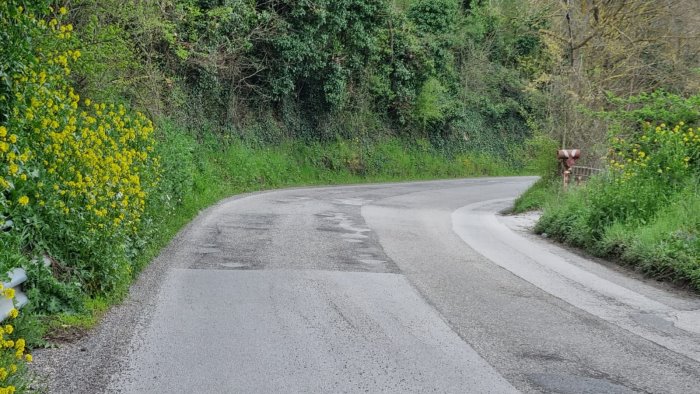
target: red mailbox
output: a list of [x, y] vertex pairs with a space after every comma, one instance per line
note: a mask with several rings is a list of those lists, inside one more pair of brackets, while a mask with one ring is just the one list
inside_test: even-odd
[[581, 155], [581, 151], [578, 149], [566, 149], [562, 150], [558, 150], [557, 157], [561, 162], [564, 168], [563, 175], [564, 188], [566, 189], [570, 181], [571, 169], [575, 164], [577, 159], [579, 159]]
[[580, 158], [582, 152], [578, 149], [568, 149], [563, 150], [559, 150], [557, 155], [558, 159], [562, 161], [567, 170], [571, 168], [575, 165], [576, 160]]

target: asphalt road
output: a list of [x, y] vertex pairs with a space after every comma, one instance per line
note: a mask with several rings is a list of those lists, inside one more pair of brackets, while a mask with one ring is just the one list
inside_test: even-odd
[[77, 343], [36, 353], [36, 369], [47, 375], [51, 392], [197, 393], [426, 392], [691, 393], [700, 391], [700, 299], [644, 282], [622, 271], [578, 256], [519, 230], [517, 221], [496, 215], [533, 182], [533, 178], [486, 178], [446, 181], [283, 190], [230, 198], [207, 210], [191, 223], [139, 278], [125, 304], [113, 309], [95, 332]]

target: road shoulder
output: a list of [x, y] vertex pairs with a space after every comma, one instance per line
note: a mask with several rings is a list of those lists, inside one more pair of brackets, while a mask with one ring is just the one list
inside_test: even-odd
[[511, 228], [522, 228], [522, 222], [513, 221], [504, 219], [498, 214], [511, 203], [506, 198], [467, 205], [452, 213], [453, 230], [471, 247], [494, 263], [554, 296], [574, 306], [666, 348], [700, 362], [700, 300], [671, 293], [636, 280], [550, 243], [520, 234]]

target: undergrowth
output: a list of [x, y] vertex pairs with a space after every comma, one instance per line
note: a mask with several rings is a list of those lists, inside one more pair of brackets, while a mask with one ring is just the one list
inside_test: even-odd
[[[643, 107], [635, 112], [645, 115], [634, 124], [629, 122], [630, 111], [626, 109], [618, 116], [614, 113], [610, 116], [622, 121], [613, 129], [609, 141], [608, 170], [580, 187], [573, 187], [567, 193], [557, 193], [555, 183], [542, 180], [518, 200], [515, 210], [524, 210], [535, 207], [544, 207], [543, 215], [534, 230], [539, 233], [546, 233], [553, 238], [574, 246], [583, 248], [596, 255], [615, 259], [657, 279], [675, 282], [700, 291], [700, 175], [700, 138], [696, 124], [687, 124], [683, 121], [670, 125], [664, 122], [676, 107], [662, 109]], [[688, 104], [680, 107], [686, 112], [691, 109], [696, 116], [685, 117], [695, 122], [700, 111], [696, 96], [683, 101]], [[647, 119], [656, 112], [662, 120], [654, 122]], [[633, 98], [629, 101], [636, 104], [639, 98]]]

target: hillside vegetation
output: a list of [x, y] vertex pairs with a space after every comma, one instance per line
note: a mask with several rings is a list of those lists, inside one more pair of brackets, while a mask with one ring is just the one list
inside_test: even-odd
[[516, 210], [544, 208], [544, 213], [535, 230], [567, 243], [584, 248], [597, 255], [612, 258], [660, 280], [670, 280], [700, 291], [700, 138], [698, 131], [700, 116], [700, 29], [700, 3], [689, 1], [638, 1], [615, 2], [570, 1], [566, 19], [558, 19], [560, 34], [546, 34], [562, 44], [567, 61], [560, 64], [558, 75], [552, 78], [547, 89], [554, 89], [549, 97], [565, 99], [555, 113], [559, 114], [559, 131], [551, 133], [564, 147], [585, 149], [583, 163], [600, 168], [603, 172], [583, 186], [562, 193], [559, 179], [548, 175], [516, 202]]
[[[30, 274], [25, 288], [32, 302], [24, 308], [3, 343], [10, 356], [0, 366], [15, 373], [0, 384], [23, 391], [23, 362], [10, 362], [21, 334], [30, 345], [42, 344], [42, 332], [92, 325], [107, 306], [123, 297], [130, 282], [176, 231], [206, 205], [233, 193], [284, 186], [522, 173], [541, 173], [543, 180], [526, 199], [531, 207], [548, 206], [539, 228], [563, 240], [629, 261], [654, 274], [698, 283], [698, 142], [698, 3], [692, 0], [628, 0], [617, 2], [594, 0], [328, 0], [302, 1], [280, 0], [107, 0], [35, 1], [5, 0], [0, 9], [0, 274], [21, 266]], [[604, 176], [568, 194], [556, 192], [554, 150], [559, 147], [583, 148], [586, 164], [607, 169]]]

